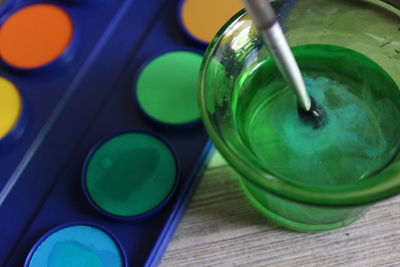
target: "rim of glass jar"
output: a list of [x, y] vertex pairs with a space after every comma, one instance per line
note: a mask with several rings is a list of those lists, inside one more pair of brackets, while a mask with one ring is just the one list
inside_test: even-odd
[[[245, 16], [246, 12], [242, 9], [229, 20], [224, 25], [218, 32], [208, 46], [203, 59], [200, 69], [198, 97], [201, 116], [206, 129], [210, 137], [218, 150], [230, 165], [245, 179], [255, 185], [269, 192], [286, 198], [291, 200], [310, 204], [326, 206], [350, 206], [366, 204], [378, 201], [395, 195], [400, 192], [400, 180], [393, 176], [388, 178], [386, 175], [377, 176], [372, 179], [364, 179], [355, 184], [329, 186], [305, 184], [297, 184], [268, 173], [260, 169], [252, 167], [249, 161], [245, 160], [228, 146], [219, 136], [211, 121], [209, 114], [208, 116], [205, 92], [205, 84], [206, 68], [217, 43], [224, 34], [227, 28], [235, 22]], [[400, 6], [387, 0], [378, 0], [387, 3], [400, 10]]]

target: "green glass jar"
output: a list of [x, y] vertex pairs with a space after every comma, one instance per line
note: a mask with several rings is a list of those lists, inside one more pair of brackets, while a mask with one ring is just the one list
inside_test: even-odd
[[287, 1], [280, 0], [273, 3], [290, 45], [302, 71], [309, 94], [325, 109], [326, 117], [323, 126], [315, 128], [304, 123], [298, 113], [295, 95], [287, 86], [266, 49], [262, 44], [259, 34], [244, 11], [240, 12], [222, 28], [208, 47], [201, 69], [199, 99], [203, 121], [210, 136], [219, 151], [241, 176], [244, 191], [261, 212], [278, 224], [299, 231], [318, 231], [329, 230], [347, 225], [358, 219], [372, 203], [400, 193], [400, 158], [398, 154], [400, 147], [400, 5], [395, 1], [363, 0], [309, 0]]

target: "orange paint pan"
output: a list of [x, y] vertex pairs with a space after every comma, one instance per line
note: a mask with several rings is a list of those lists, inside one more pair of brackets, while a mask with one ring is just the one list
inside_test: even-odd
[[68, 13], [61, 8], [57, 6], [49, 4], [34, 4], [20, 9], [9, 16], [1, 26], [0, 31], [0, 55], [3, 61], [14, 68], [23, 69], [34, 69], [42, 67], [56, 61], [67, 49], [70, 45], [74, 34], [74, 28], [72, 20]]
[[179, 10], [179, 14], [180, 22], [186, 34], [196, 42], [205, 45], [211, 41], [218, 31], [230, 18], [243, 8], [240, 0], [182, 0]]

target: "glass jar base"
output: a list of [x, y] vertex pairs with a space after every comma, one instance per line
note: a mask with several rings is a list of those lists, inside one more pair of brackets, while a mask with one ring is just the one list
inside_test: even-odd
[[[250, 201], [256, 208], [260, 213], [272, 222], [278, 225], [286, 228], [292, 230], [300, 232], [310, 232], [308, 233], [316, 232], [320, 232], [332, 230], [350, 225], [351, 224], [359, 219], [366, 213], [366, 209], [361, 210], [363, 211], [356, 212], [353, 215], [343, 219], [336, 222], [328, 223], [318, 223], [318, 215], [316, 215], [316, 222], [311, 224], [300, 222], [294, 219], [289, 219], [284, 217], [280, 215], [268, 208], [260, 201], [256, 198], [248, 188], [246, 183], [240, 178], [241, 182], [242, 188], [245, 194]], [[290, 204], [286, 203], [283, 205], [289, 206]]]

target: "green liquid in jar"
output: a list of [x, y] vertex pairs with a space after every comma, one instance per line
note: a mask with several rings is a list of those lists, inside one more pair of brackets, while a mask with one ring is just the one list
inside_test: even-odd
[[243, 141], [251, 151], [257, 163], [269, 172], [280, 177], [303, 183], [327, 185], [350, 184], [374, 174], [389, 164], [398, 151], [400, 142], [400, 95], [397, 85], [383, 69], [367, 57], [350, 49], [328, 45], [306, 45], [293, 48], [293, 52], [302, 71], [308, 92], [324, 109], [327, 115], [328, 123], [323, 127], [316, 129], [300, 121], [297, 109], [296, 96], [280, 75], [273, 60], [268, 58], [242, 74], [235, 88], [235, 96], [233, 106], [237, 127]]

